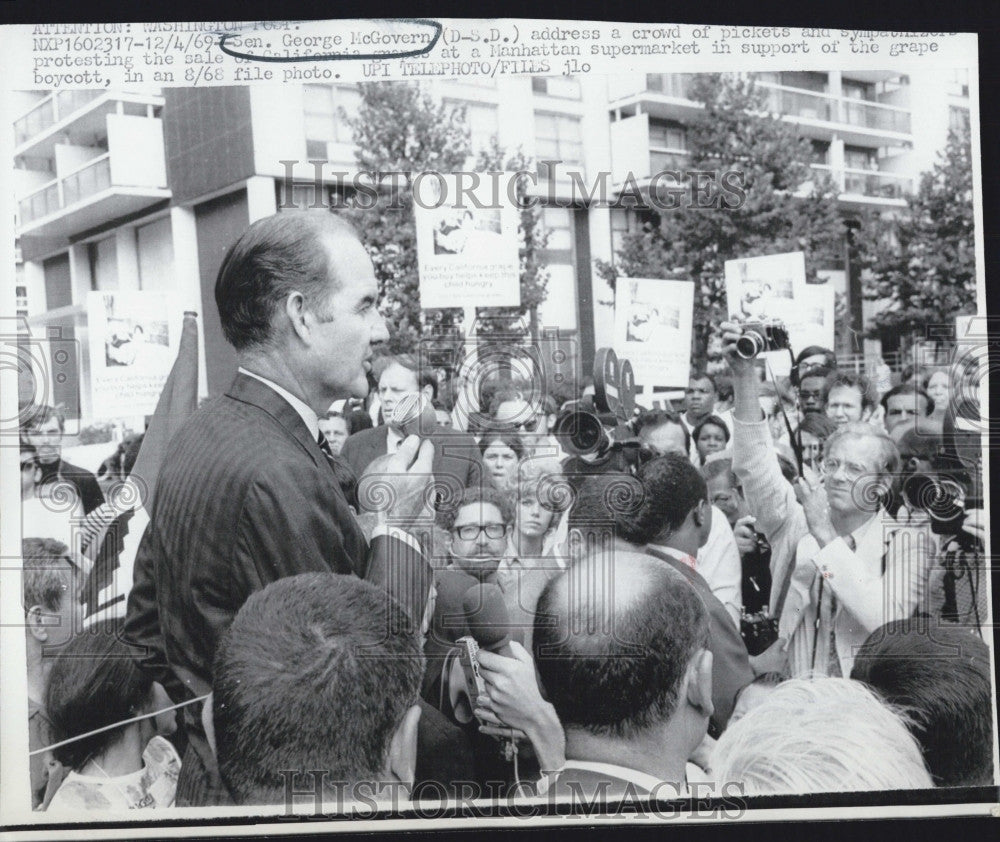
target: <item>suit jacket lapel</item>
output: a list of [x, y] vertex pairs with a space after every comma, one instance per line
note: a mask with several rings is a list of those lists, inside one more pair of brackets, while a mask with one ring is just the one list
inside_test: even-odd
[[298, 412], [280, 395], [260, 380], [238, 373], [226, 394], [233, 399], [258, 407], [269, 415], [299, 443], [316, 464], [326, 463], [326, 458], [313, 438]]

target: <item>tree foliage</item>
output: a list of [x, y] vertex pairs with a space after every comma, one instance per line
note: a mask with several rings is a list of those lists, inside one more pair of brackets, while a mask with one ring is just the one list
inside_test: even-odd
[[897, 217], [874, 220], [867, 230], [868, 274], [863, 278], [865, 298], [888, 302], [873, 318], [872, 333], [892, 328], [902, 335], [923, 336], [928, 325], [953, 322], [953, 316], [976, 311], [976, 298], [971, 148], [968, 130], [949, 132], [947, 144], [931, 171], [922, 174], [917, 193], [911, 197], [906, 211]]
[[[353, 217], [374, 263], [390, 334], [388, 349], [391, 353], [413, 352], [419, 348], [435, 364], [448, 369], [469, 326], [462, 326], [462, 308], [421, 309], [412, 186], [412, 177], [421, 172], [449, 173], [466, 169], [470, 154], [470, 136], [464, 108], [436, 102], [417, 82], [360, 82], [361, 102], [357, 117], [349, 121], [354, 134], [357, 166], [361, 171], [402, 173], [391, 193], [383, 196], [372, 208], [354, 210]], [[547, 239], [537, 209], [522, 210], [519, 222], [521, 289], [521, 308], [489, 308], [482, 311], [493, 331], [511, 331], [526, 314], [532, 317], [545, 296], [548, 276], [541, 257]], [[494, 139], [489, 149], [480, 153], [474, 167], [477, 171], [526, 170], [533, 164], [519, 150], [509, 156]]]
[[[614, 290], [616, 276], [686, 279], [696, 282], [692, 361], [705, 359], [711, 334], [725, 315], [724, 263], [729, 259], [802, 250], [806, 256], [807, 277], [814, 277], [817, 268], [841, 253], [844, 231], [838, 212], [835, 189], [829, 178], [821, 177], [809, 166], [812, 153], [809, 141], [799, 136], [794, 126], [769, 109], [766, 91], [744, 74], [695, 74], [687, 96], [705, 106], [687, 125], [686, 184], [691, 185], [691, 171], [712, 173], [712, 182], [695, 204], [688, 193], [678, 209], [649, 213], [640, 230], [626, 235], [613, 264], [598, 262], [598, 271]], [[724, 172], [740, 171], [746, 198], [738, 208], [726, 209], [725, 202], [732, 203], [719, 185]]]
[[437, 103], [415, 83], [359, 83], [361, 102], [357, 117], [349, 121], [355, 141], [355, 157], [360, 171], [402, 174], [391, 194], [384, 194], [372, 208], [356, 209], [352, 215], [373, 261], [382, 299], [382, 309], [390, 329], [389, 352], [415, 352], [423, 334], [440, 328], [443, 333], [454, 324], [452, 311], [427, 311], [427, 326], [422, 323], [419, 299], [417, 247], [413, 208], [412, 179], [417, 173], [428, 171], [449, 172], [461, 169], [469, 153], [469, 139], [464, 110]]

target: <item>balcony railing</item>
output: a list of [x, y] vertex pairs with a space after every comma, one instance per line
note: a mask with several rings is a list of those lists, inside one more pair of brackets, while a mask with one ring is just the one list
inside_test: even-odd
[[38, 103], [29, 111], [20, 118], [14, 122], [15, 138], [15, 144], [20, 145], [48, 128], [56, 122], [56, 113], [53, 98], [51, 94]]
[[674, 170], [685, 170], [688, 165], [688, 158], [687, 153], [678, 151], [673, 151], [650, 149], [650, 163], [651, 173], [655, 173]]
[[844, 168], [843, 192], [876, 198], [903, 199], [912, 189], [912, 180], [907, 177], [894, 174]]
[[691, 79], [690, 74], [670, 73], [663, 73], [659, 74], [646, 74], [646, 87], [647, 91], [677, 98], [689, 99]]
[[910, 111], [892, 106], [849, 98], [838, 98], [828, 94], [819, 93], [758, 81], [758, 85], [766, 92], [768, 108], [783, 115], [822, 121], [840, 123], [872, 129], [907, 134], [911, 132]]
[[890, 173], [850, 168], [836, 169], [828, 165], [815, 163], [811, 165], [814, 170], [828, 174], [837, 186], [840, 193], [847, 193], [871, 198], [904, 199], [912, 192], [912, 178]]
[[36, 136], [82, 107], [87, 103], [103, 95], [104, 91], [94, 90], [71, 89], [51, 93], [41, 100], [29, 111], [14, 122], [16, 145], [21, 144]]
[[19, 202], [19, 211], [22, 225], [28, 224], [70, 206], [111, 186], [110, 154], [106, 153], [59, 180], [55, 180]]
[[911, 123], [909, 111], [894, 108], [880, 104], [850, 99], [844, 99], [841, 103], [841, 122], [879, 130], [907, 134], [911, 132]]
[[104, 91], [96, 90], [73, 89], [60, 91], [56, 94], [57, 121], [68, 116], [86, 104], [103, 95]]
[[837, 103], [835, 98], [831, 96], [759, 82], [758, 84], [766, 93], [768, 108], [783, 115], [796, 116], [829, 122], [837, 121]]

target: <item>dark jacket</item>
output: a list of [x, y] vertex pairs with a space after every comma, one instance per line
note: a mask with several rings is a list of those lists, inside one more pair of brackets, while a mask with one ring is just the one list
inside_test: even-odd
[[713, 656], [712, 683], [712, 698], [715, 711], [710, 720], [709, 734], [715, 738], [724, 730], [733, 711], [737, 694], [755, 678], [744, 642], [730, 615], [721, 601], [713, 594], [709, 585], [697, 571], [664, 553], [647, 548], [647, 553], [668, 564], [687, 578], [702, 598], [708, 610], [710, 619], [710, 637], [709, 648]]
[[[478, 486], [482, 481], [482, 464], [481, 453], [475, 440], [470, 434], [457, 430], [438, 429], [430, 436], [434, 449], [432, 468], [439, 491], [446, 499], [460, 498], [463, 489]], [[360, 431], [348, 437], [340, 454], [359, 478], [374, 459], [386, 454], [388, 426], [383, 424], [373, 428]]]
[[[370, 549], [328, 460], [293, 407], [267, 385], [251, 377], [239, 374], [226, 394], [198, 409], [170, 441], [158, 480], [150, 523], [138, 549], [126, 618], [126, 638], [142, 650], [142, 663], [177, 701], [207, 693], [211, 688], [213, 660], [219, 638], [244, 602], [254, 592], [283, 577], [309, 572], [365, 575]], [[184, 707], [184, 720], [191, 742], [183, 764], [201, 763], [212, 785], [193, 789], [213, 803], [219, 775], [200, 724], [200, 704]], [[396, 539], [385, 537], [373, 542], [373, 552], [415, 552]], [[178, 798], [188, 790], [179, 783]]]

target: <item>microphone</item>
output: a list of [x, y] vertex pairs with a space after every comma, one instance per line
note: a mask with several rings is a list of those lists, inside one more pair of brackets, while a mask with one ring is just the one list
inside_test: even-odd
[[437, 417], [431, 402], [422, 393], [410, 393], [401, 398], [394, 407], [386, 423], [404, 436], [415, 435], [423, 439], [431, 435], [437, 427]]
[[458, 569], [438, 569], [433, 576], [437, 591], [437, 598], [430, 637], [434, 644], [444, 647], [444, 651], [453, 646], [456, 641], [467, 633], [463, 604], [463, 599], [466, 592], [478, 583], [474, 577]]
[[475, 639], [479, 647], [505, 657], [514, 657], [510, 645], [510, 620], [501, 589], [496, 584], [490, 583], [482, 584], [478, 583], [466, 591], [463, 601], [463, 611], [470, 636]]

